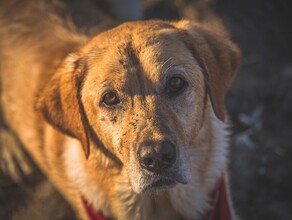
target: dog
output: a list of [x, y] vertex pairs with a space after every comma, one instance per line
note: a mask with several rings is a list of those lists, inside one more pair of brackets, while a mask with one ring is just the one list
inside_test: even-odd
[[1, 84], [2, 90], [1, 111], [6, 125], [14, 132], [38, 165], [56, 186], [73, 207], [80, 219], [226, 219], [236, 219], [229, 196], [227, 164], [228, 150], [228, 119], [224, 105], [224, 98], [237, 72], [240, 62], [240, 51], [224, 32], [217, 33], [197, 23], [185, 20], [170, 22], [158, 20], [127, 22], [98, 34], [93, 39], [79, 33], [76, 29], [55, 14], [53, 7], [44, 3], [40, 4], [33, 1], [7, 1], [1, 8], [0, 26], [1, 62]]

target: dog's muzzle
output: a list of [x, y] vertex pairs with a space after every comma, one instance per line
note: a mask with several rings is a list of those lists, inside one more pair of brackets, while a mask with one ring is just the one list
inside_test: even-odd
[[174, 164], [176, 160], [176, 148], [174, 144], [172, 142], [168, 141], [164, 141], [160, 142], [145, 142], [141, 144], [138, 150], [137, 155], [138, 160], [141, 167], [143, 169], [154, 174], [161, 174], [165, 172], [171, 168]]
[[136, 154], [137, 164], [139, 167], [139, 175], [135, 172], [130, 171], [131, 183], [133, 190], [138, 193], [144, 192], [148, 190], [154, 190], [165, 189], [174, 187], [177, 183], [186, 184], [188, 183], [188, 170], [185, 165], [182, 161], [180, 157], [179, 150], [176, 145], [172, 142], [168, 140], [164, 140], [160, 141], [145, 141], [141, 143]]

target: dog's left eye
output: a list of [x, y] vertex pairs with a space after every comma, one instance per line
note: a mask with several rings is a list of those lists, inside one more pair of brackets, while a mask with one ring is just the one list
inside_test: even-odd
[[107, 93], [103, 96], [102, 100], [102, 104], [103, 103], [107, 106], [111, 107], [116, 105], [120, 103], [120, 99], [117, 96], [115, 92], [112, 91]]
[[168, 86], [170, 94], [171, 93], [177, 93], [181, 91], [185, 88], [186, 84], [185, 80], [180, 77], [176, 76], [171, 78], [170, 78], [168, 82]]

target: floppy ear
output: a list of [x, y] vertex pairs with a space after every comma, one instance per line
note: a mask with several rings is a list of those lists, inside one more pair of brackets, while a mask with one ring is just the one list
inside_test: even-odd
[[84, 71], [82, 68], [82, 64], [76, 54], [70, 54], [65, 60], [45, 87], [38, 98], [36, 104], [36, 110], [41, 112], [44, 117], [49, 123], [62, 132], [78, 139], [82, 143], [86, 159], [89, 155], [89, 141], [86, 127], [84, 110], [80, 98], [80, 92], [82, 85], [82, 81], [84, 77]]
[[240, 51], [237, 46], [230, 41], [225, 34], [225, 35], [213, 33], [197, 26], [187, 21], [182, 21], [175, 24], [175, 26], [183, 31], [183, 37], [187, 47], [188, 47], [194, 57], [199, 63], [205, 76], [207, 88], [214, 111], [218, 119], [224, 122], [225, 116], [224, 98], [235, 76], [240, 64]]

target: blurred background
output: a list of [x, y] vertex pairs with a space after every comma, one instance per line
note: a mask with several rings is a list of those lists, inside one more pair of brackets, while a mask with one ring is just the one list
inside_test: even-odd
[[[232, 133], [230, 155], [231, 161], [229, 165], [231, 172], [230, 177], [233, 200], [237, 211], [242, 220], [292, 220], [292, 214], [292, 49], [292, 2], [288, 0], [162, 0], [128, 0], [124, 1], [114, 0], [62, 0], [63, 7], [57, 12], [65, 18], [72, 17], [73, 23], [84, 32], [91, 35], [126, 20], [147, 19], [159, 19], [176, 20], [184, 18], [211, 24], [216, 24], [220, 19], [227, 27], [233, 40], [241, 49], [243, 54], [241, 68], [235, 81], [225, 101], [233, 123], [230, 129]], [[0, 149], [3, 155], [17, 154], [16, 158], [21, 158], [25, 160], [29, 170], [25, 175], [16, 171], [19, 165], [14, 156], [9, 159], [15, 162], [14, 175], [0, 172], [0, 219], [75, 219], [74, 215], [71, 209], [33, 163], [22, 149], [16, 137], [10, 134], [2, 126], [1, 131], [1, 142], [13, 146], [17, 146], [17, 150]]]

